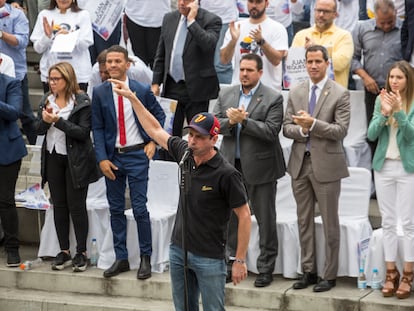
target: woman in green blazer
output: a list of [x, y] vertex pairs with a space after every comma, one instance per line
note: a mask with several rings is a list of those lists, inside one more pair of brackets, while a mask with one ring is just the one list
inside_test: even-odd
[[[378, 139], [378, 144], [374, 156], [372, 166], [374, 170], [375, 182], [378, 203], [382, 217], [383, 239], [384, 250], [387, 272], [382, 292], [384, 297], [396, 296], [402, 299], [410, 296], [413, 279], [414, 253], [414, 103], [414, 72], [407, 61], [400, 61], [393, 64], [388, 73], [386, 84], [386, 88], [382, 90], [376, 101], [374, 113], [368, 129], [367, 138], [373, 141]], [[403, 275], [401, 280], [395, 263], [398, 251], [397, 223], [401, 223], [404, 233], [403, 248], [404, 258]]]

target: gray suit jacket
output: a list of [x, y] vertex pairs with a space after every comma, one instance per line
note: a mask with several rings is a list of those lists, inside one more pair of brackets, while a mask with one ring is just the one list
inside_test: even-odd
[[[321, 93], [314, 111], [313, 115], [317, 120], [315, 125], [310, 135], [312, 167], [315, 178], [320, 182], [329, 182], [336, 181], [349, 175], [343, 145], [343, 140], [347, 133], [350, 119], [350, 95], [349, 91], [330, 79], [328, 79]], [[294, 180], [297, 178], [301, 169], [306, 149], [307, 138], [300, 135], [300, 126], [294, 123], [292, 117], [300, 110], [308, 111], [309, 97], [309, 82], [305, 81], [289, 91], [289, 98], [283, 125], [283, 133], [286, 137], [294, 139], [288, 165], [288, 171]]]
[[[240, 159], [244, 177], [247, 183], [252, 184], [259, 184], [272, 182], [285, 175], [285, 163], [278, 135], [281, 129], [283, 118], [283, 98], [281, 94], [262, 84], [261, 83], [252, 98], [247, 110], [249, 114], [247, 120], [243, 122], [240, 134]], [[240, 85], [236, 85], [221, 90], [216, 104], [214, 108], [214, 113], [219, 120], [221, 128], [220, 132], [223, 136], [223, 140], [220, 151], [227, 160], [234, 165], [235, 159], [237, 126], [229, 126], [228, 118], [226, 116], [226, 110], [231, 107], [238, 107], [240, 95]]]

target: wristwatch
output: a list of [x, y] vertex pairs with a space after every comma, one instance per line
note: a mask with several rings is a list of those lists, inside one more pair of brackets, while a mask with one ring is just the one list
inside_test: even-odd
[[264, 41], [266, 40], [262, 38], [261, 40], [257, 41], [257, 44], [260, 46], [264, 45], [266, 41]]
[[0, 39], [4, 38], [3, 37], [3, 31], [0, 30]]

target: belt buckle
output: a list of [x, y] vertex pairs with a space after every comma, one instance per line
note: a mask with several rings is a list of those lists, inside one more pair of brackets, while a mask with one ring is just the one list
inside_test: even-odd
[[120, 147], [117, 147], [116, 149], [117, 153], [121, 154], [125, 153], [122, 149], [124, 148]]

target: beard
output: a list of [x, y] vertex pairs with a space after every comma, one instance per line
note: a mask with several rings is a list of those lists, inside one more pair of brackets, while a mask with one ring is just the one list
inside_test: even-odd
[[249, 10], [249, 14], [252, 19], [260, 19], [265, 13], [266, 8], [261, 11], [257, 10], [258, 9], [254, 9], [250, 11]]

